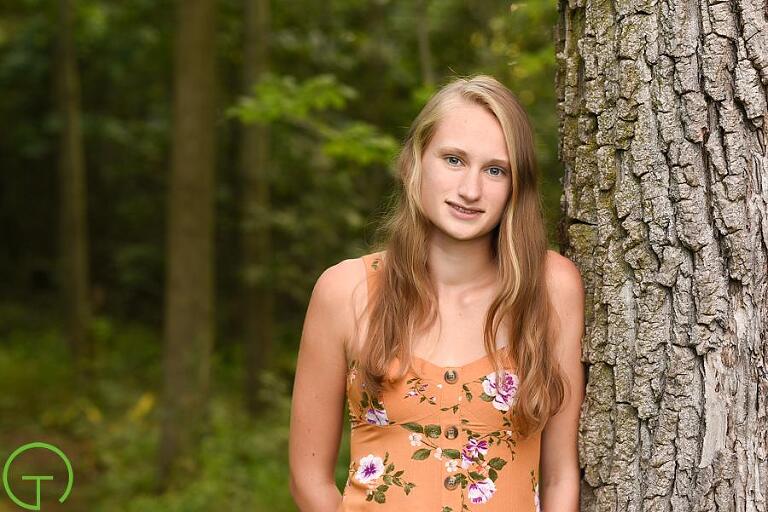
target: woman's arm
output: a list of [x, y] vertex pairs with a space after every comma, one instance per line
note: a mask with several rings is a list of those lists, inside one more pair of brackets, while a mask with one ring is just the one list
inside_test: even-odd
[[578, 457], [577, 440], [580, 411], [584, 396], [584, 372], [581, 360], [581, 341], [584, 331], [584, 291], [579, 270], [570, 260], [550, 250], [547, 273], [551, 299], [559, 321], [558, 360], [571, 390], [566, 390], [565, 402], [561, 411], [549, 419], [542, 433], [541, 444], [541, 503], [543, 512], [575, 512], [579, 511], [580, 471]]
[[342, 427], [346, 372], [345, 339], [349, 332], [351, 303], [350, 280], [352, 260], [346, 260], [327, 269], [317, 280], [309, 302], [300, 343], [292, 398], [289, 445], [290, 487], [293, 498], [300, 511], [317, 512], [335, 512], [339, 507], [341, 495], [335, 484], [334, 471], [338, 456]]

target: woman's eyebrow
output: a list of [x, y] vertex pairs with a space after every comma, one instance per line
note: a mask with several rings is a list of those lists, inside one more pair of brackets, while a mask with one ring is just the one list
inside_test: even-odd
[[[468, 154], [463, 150], [459, 148], [451, 146], [446, 146], [438, 149], [439, 153], [452, 153], [464, 159], [468, 159]], [[504, 167], [509, 169], [509, 164], [507, 160], [503, 159], [492, 159], [484, 163], [487, 165], [496, 165]]]

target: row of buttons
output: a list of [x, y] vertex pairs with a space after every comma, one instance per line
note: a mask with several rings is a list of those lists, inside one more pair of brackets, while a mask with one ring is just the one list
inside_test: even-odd
[[[457, 383], [458, 377], [458, 373], [453, 369], [445, 371], [444, 376], [445, 383], [452, 384]], [[452, 475], [445, 478], [444, 483], [444, 487], [449, 490], [453, 490], [458, 486], [459, 482], [458, 478], [457, 478]], [[458, 437], [459, 431], [455, 425], [451, 425], [446, 429], [445, 434], [446, 438], [451, 440]]]

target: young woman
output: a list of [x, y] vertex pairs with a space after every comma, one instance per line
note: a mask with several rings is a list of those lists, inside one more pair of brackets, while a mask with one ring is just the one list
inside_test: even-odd
[[[580, 474], [577, 451], [577, 426], [585, 387], [581, 358], [584, 296], [580, 275], [573, 262], [548, 249], [541, 213], [533, 135], [527, 116], [511, 92], [490, 76], [454, 80], [435, 93], [414, 121], [398, 159], [398, 202], [384, 225], [385, 236], [377, 251], [333, 265], [319, 277], [310, 300], [300, 344], [292, 404], [289, 454], [292, 495], [301, 511], [461, 511], [569, 512], [578, 510]], [[348, 403], [351, 434], [349, 475], [342, 494], [335, 485], [334, 470], [338, 455], [345, 397]]]

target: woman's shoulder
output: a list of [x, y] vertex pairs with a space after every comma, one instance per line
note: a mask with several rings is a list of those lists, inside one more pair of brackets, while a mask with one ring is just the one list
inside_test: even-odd
[[326, 268], [321, 275], [318, 280], [323, 286], [334, 289], [340, 292], [344, 290], [351, 291], [366, 279], [367, 273], [366, 265], [370, 265], [375, 271], [383, 260], [385, 255], [385, 251], [378, 251], [364, 254], [358, 257], [345, 259], [338, 262]]
[[584, 285], [581, 274], [575, 263], [568, 258], [552, 250], [548, 250], [547, 255], [545, 272], [548, 291], [553, 305], [560, 318], [572, 317], [584, 308]]
[[318, 278], [313, 293], [320, 295], [327, 301], [336, 304], [340, 313], [348, 312], [354, 314], [360, 311], [361, 307], [365, 302], [367, 286], [366, 281], [369, 270], [365, 266], [369, 266], [375, 270], [383, 260], [384, 252], [378, 251], [365, 254], [361, 256], [342, 260], [326, 268]]
[[578, 268], [573, 261], [557, 252], [548, 248], [546, 258], [545, 271], [548, 283], [553, 291], [563, 287], [570, 289], [577, 287], [581, 284], [581, 276]]
[[365, 265], [377, 266], [383, 260], [381, 252], [371, 252], [355, 258], [344, 259], [326, 268], [319, 278], [313, 292], [321, 296], [323, 301], [328, 307], [327, 311], [333, 311], [333, 315], [344, 333], [344, 341], [345, 353], [350, 354], [350, 345], [357, 345], [352, 341], [360, 338], [360, 319], [363, 318], [367, 302], [367, 282], [368, 270]]

